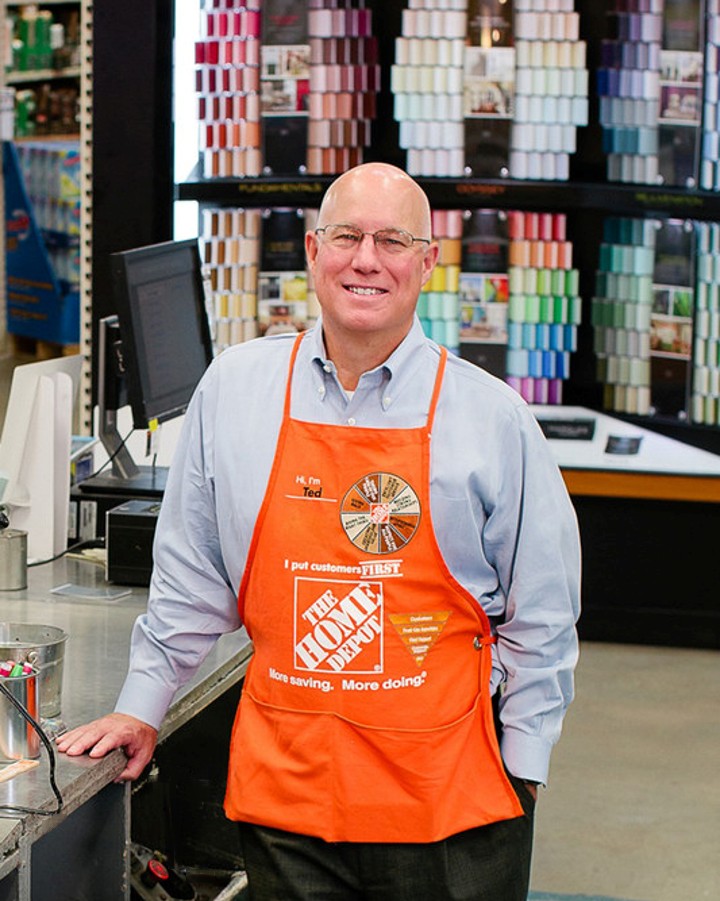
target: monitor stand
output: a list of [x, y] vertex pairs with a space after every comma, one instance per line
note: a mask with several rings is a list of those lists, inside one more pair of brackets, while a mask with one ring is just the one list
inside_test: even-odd
[[120, 497], [155, 498], [161, 498], [165, 490], [168, 468], [164, 467], [141, 466], [136, 468], [136, 472], [131, 475], [122, 475], [111, 472], [98, 474], [79, 483], [77, 487], [81, 493], [116, 495]]
[[166, 486], [168, 467], [146, 466], [136, 465], [127, 447], [121, 439], [116, 427], [116, 411], [103, 410], [99, 438], [110, 458], [111, 468], [106, 472], [100, 472], [80, 482], [77, 486], [81, 493], [89, 494], [93, 493], [135, 498], [161, 498]]
[[99, 322], [98, 393], [98, 436], [109, 458], [111, 469], [97, 474], [79, 483], [77, 487], [81, 494], [108, 495], [123, 499], [132, 498], [162, 498], [165, 489], [168, 467], [137, 466], [118, 430], [117, 417], [119, 400], [118, 383], [119, 375], [114, 369], [118, 359], [117, 350], [120, 343], [117, 315], [101, 318]]

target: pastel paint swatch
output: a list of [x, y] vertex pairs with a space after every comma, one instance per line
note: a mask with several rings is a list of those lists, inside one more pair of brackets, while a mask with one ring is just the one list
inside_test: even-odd
[[354, 3], [323, 0], [310, 0], [308, 12], [308, 29], [310, 49], [307, 171], [312, 174], [337, 174], [363, 162], [363, 150], [371, 143], [371, 125], [376, 115], [376, 96], [380, 86], [377, 40], [372, 33], [372, 11]]
[[464, 50], [467, 18], [465, 0], [410, 0], [408, 8], [402, 11], [401, 34], [395, 39], [395, 56], [391, 71], [391, 89], [393, 94], [394, 116], [399, 124], [399, 146], [406, 151], [406, 170], [414, 176], [462, 176], [464, 172], [463, 83]]
[[579, 295], [579, 273], [572, 265], [572, 245], [566, 234], [566, 218], [564, 214], [511, 211], [508, 218], [510, 243], [508, 252], [509, 274], [507, 380], [529, 403], [562, 404], [562, 384], [570, 375], [570, 356], [577, 348], [577, 327], [581, 320], [581, 299]]
[[260, 239], [261, 211], [241, 208], [206, 208], [201, 211], [201, 251], [204, 274], [207, 280], [209, 315], [214, 344], [217, 350], [257, 337], [258, 287], [258, 273], [260, 258]]
[[660, 53], [662, 44], [663, 19], [662, 14], [663, 0], [617, 0], [607, 14], [610, 20], [609, 32], [617, 36], [601, 41], [601, 64], [597, 71], [597, 88], [599, 96], [599, 118], [603, 131], [603, 149], [607, 157], [607, 176], [609, 181], [647, 183], [656, 183], [659, 178]]
[[439, 257], [435, 268], [419, 297], [417, 311], [425, 333], [436, 342], [457, 354], [459, 347], [459, 282], [462, 253], [462, 210], [432, 210], [432, 233], [439, 246]]
[[260, 176], [262, 169], [262, 141], [260, 93], [261, 17], [259, 0], [250, 0], [246, 3], [229, 5], [224, 8], [204, 8], [200, 14], [200, 38], [195, 44], [195, 72], [202, 174], [205, 178], [248, 176]]
[[707, 15], [706, 19], [707, 35], [704, 81], [702, 156], [700, 166], [700, 186], [707, 190], [720, 191], [720, 0], [707, 0]]
[[651, 220], [609, 217], [605, 221], [592, 308], [592, 320], [598, 379], [604, 386], [604, 405], [606, 409], [624, 413], [649, 414], [651, 409], [650, 329], [653, 304], [653, 279], [657, 223]]
[[579, 14], [573, 9], [573, 0], [516, 0], [514, 22], [516, 64], [515, 77], [515, 104], [511, 134], [509, 173], [512, 178], [538, 180], [568, 180], [571, 155], [575, 153], [577, 128], [588, 124], [588, 71], [586, 65], [586, 44], [579, 36]]
[[696, 222], [698, 244], [697, 261], [697, 279], [690, 414], [694, 422], [707, 425], [720, 425], [720, 223]]

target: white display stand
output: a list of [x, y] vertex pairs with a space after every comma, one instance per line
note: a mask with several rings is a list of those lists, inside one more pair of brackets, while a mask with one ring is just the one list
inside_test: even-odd
[[81, 355], [72, 355], [16, 366], [13, 373], [7, 410], [0, 443], [0, 471], [2, 482], [0, 501], [6, 508], [12, 527], [27, 532], [28, 557], [32, 560], [47, 559], [61, 552], [67, 546], [72, 422], [74, 399], [77, 395], [83, 359]]
[[[720, 501], [720, 456], [587, 408], [534, 405], [531, 409], [539, 421], [548, 420], [573, 422], [594, 421], [593, 439], [548, 438], [550, 446], [571, 493], [623, 497], [641, 497], [674, 500]], [[639, 439], [636, 453], [611, 453], [609, 448], [633, 444], [632, 439]]]
[[[608, 470], [647, 473], [670, 473], [679, 475], [720, 476], [720, 456], [691, 446], [635, 425], [583, 407], [564, 407], [535, 405], [531, 408], [537, 419], [568, 420], [595, 420], [594, 434], [592, 440], [548, 439], [558, 463], [562, 468]], [[609, 438], [641, 438], [638, 452], [631, 454], [611, 453], [607, 451]]]

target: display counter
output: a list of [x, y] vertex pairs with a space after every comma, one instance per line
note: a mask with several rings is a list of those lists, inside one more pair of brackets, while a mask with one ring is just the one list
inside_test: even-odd
[[[57, 767], [56, 778], [64, 803], [61, 814], [46, 816], [35, 814], [11, 815], [4, 813], [0, 820], [0, 901], [116, 901], [129, 898], [128, 853], [130, 813], [130, 786], [113, 782], [124, 767], [124, 754], [118, 750], [99, 760], [56, 754]], [[68, 558], [30, 569], [27, 590], [0, 593], [0, 619], [7, 622], [36, 623], [61, 627], [70, 635], [65, 646], [61, 718], [69, 728], [112, 711], [126, 672], [132, 624], [146, 606], [147, 589], [125, 589], [105, 583], [103, 566]], [[178, 693], [161, 728], [159, 746], [184, 724], [200, 716], [207, 707], [243, 678], [251, 652], [251, 645], [244, 630], [222, 636], [191, 682]], [[49, 765], [46, 752], [41, 748], [40, 765], [0, 784], [0, 804], [54, 810], [56, 801], [49, 782]], [[123, 597], [103, 597], [108, 589], [127, 591]], [[70, 585], [65, 596], [52, 593], [52, 589]]]
[[[691, 446], [649, 430], [583, 407], [558, 407], [536, 405], [531, 408], [540, 422], [551, 424], [548, 434], [550, 445], [571, 494], [631, 498], [720, 502], [720, 456]], [[554, 434], [563, 434], [563, 425], [567, 425], [566, 436], [575, 434], [582, 437], [551, 437], [555, 423]]]
[[580, 407], [532, 406], [533, 411], [543, 427], [574, 504], [578, 516], [583, 550], [581, 637], [586, 639], [710, 648], [720, 648], [720, 610], [715, 563], [720, 522], [720, 456], [702, 450], [629, 423]]

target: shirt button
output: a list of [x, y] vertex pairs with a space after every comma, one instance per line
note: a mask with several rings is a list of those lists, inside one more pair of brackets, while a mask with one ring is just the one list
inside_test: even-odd
[[332, 367], [330, 363], [324, 363], [323, 368], [326, 373], [330, 373], [332, 371]]
[[390, 396], [386, 396], [383, 400], [383, 402], [385, 406], [389, 406], [392, 400]]
[[356, 422], [355, 418], [350, 417], [349, 419], [348, 417], [347, 423], [348, 425], [353, 426], [357, 423]]
[[318, 386], [318, 393], [321, 397], [324, 396], [325, 392], [325, 388], [324, 386], [320, 386], [319, 388]]

